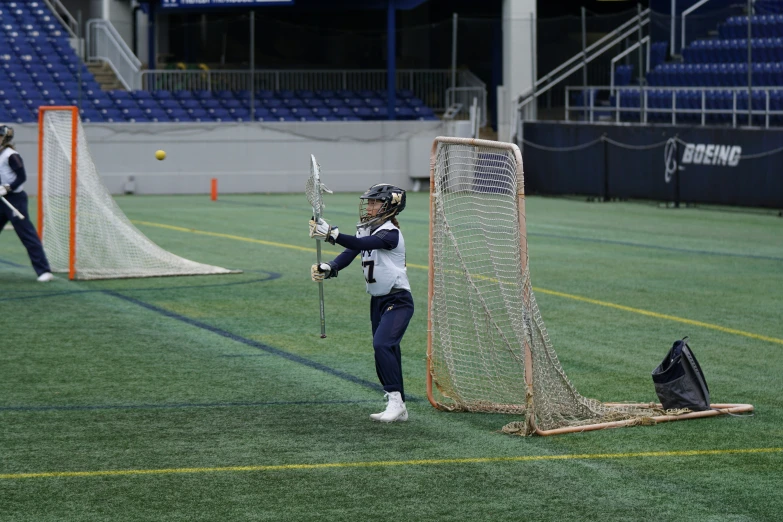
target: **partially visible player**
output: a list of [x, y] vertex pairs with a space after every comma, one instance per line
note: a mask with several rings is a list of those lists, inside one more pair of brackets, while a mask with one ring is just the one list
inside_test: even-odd
[[53, 278], [50, 267], [39, 238], [30, 218], [28, 210], [28, 197], [22, 186], [27, 178], [25, 168], [21, 157], [12, 144], [14, 133], [13, 128], [0, 124], [0, 194], [23, 215], [24, 219], [18, 219], [6, 205], [0, 205], [0, 233], [10, 219], [16, 233], [27, 250], [31, 262], [40, 282], [48, 282]]
[[331, 262], [312, 265], [311, 273], [312, 280], [318, 282], [335, 277], [360, 254], [366, 283], [367, 293], [371, 294], [370, 310], [375, 358], [376, 372], [388, 400], [385, 411], [370, 415], [371, 419], [382, 422], [406, 421], [408, 417], [404, 393], [400, 343], [414, 312], [414, 305], [407, 276], [405, 245], [396, 217], [406, 206], [405, 191], [388, 183], [371, 186], [360, 198], [360, 217], [356, 236], [341, 234], [337, 227], [333, 227], [321, 219], [318, 223], [310, 220], [310, 237], [338, 244], [346, 249]]

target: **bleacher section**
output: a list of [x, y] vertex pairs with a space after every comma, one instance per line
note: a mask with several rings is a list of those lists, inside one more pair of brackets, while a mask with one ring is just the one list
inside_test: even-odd
[[[44, 3], [33, 2], [7, 2], [0, 5], [0, 122], [37, 122], [38, 107], [45, 105], [79, 105], [80, 98], [82, 119], [87, 122], [202, 122], [251, 121], [250, 91], [103, 91], [69, 44], [67, 36]], [[254, 113], [256, 121], [355, 121], [388, 119], [386, 91], [347, 91], [259, 91], [255, 93]], [[425, 120], [438, 119], [434, 112], [410, 91], [397, 91], [396, 120]]]
[[[702, 39], [691, 42], [682, 52], [683, 63], [658, 63], [646, 76], [647, 86], [656, 88], [647, 91], [647, 121], [671, 121], [671, 110], [674, 106], [678, 111], [677, 120], [683, 122], [701, 122], [701, 108], [706, 107], [705, 123], [729, 123], [733, 122], [732, 111], [748, 111], [748, 91], [739, 89], [748, 85], [747, 16], [732, 16], [718, 27], [719, 39]], [[758, 14], [751, 16], [751, 78], [754, 89], [751, 102], [753, 111], [783, 111], [783, 14]], [[643, 104], [639, 89], [618, 89], [609, 99], [609, 106], [624, 108], [640, 108]], [[630, 86], [633, 73], [631, 65], [616, 68], [615, 86]], [[619, 118], [624, 121], [640, 121], [640, 111], [622, 111]], [[769, 117], [770, 124], [783, 124], [783, 115], [774, 114]], [[762, 125], [766, 123], [765, 115], [755, 114], [753, 123]], [[766, 6], [783, 7], [783, 2], [764, 2]], [[690, 90], [686, 87], [700, 87]]]

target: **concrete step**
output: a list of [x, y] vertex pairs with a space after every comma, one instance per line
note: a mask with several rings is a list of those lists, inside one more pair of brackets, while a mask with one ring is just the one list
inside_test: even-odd
[[124, 87], [108, 64], [104, 62], [94, 62], [90, 63], [87, 63], [87, 68], [101, 87], [102, 91], [124, 89]]

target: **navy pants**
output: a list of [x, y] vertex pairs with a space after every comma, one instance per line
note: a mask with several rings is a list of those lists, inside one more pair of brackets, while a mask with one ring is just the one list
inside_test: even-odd
[[385, 392], [400, 392], [404, 402], [405, 399], [403, 381], [400, 343], [414, 312], [414, 305], [411, 293], [406, 290], [383, 296], [371, 296], [371, 317], [376, 369], [377, 375]]
[[17, 218], [8, 206], [0, 202], [0, 233], [9, 220], [11, 222], [17, 235], [27, 250], [31, 262], [35, 271], [39, 276], [44, 273], [51, 271], [40, 240], [38, 235], [30, 219], [28, 208], [28, 198], [24, 191], [17, 193], [9, 193], [4, 198], [10, 203], [21, 213], [26, 217], [23, 221]]

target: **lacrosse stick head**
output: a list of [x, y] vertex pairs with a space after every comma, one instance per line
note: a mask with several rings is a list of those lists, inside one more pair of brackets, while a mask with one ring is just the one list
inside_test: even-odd
[[323, 192], [332, 193], [322, 184], [320, 174], [320, 167], [314, 155], [311, 154], [310, 169], [310, 176], [307, 181], [305, 189], [307, 198], [311, 205], [313, 212], [313, 216], [316, 221], [322, 217], [324, 208], [322, 196]]

